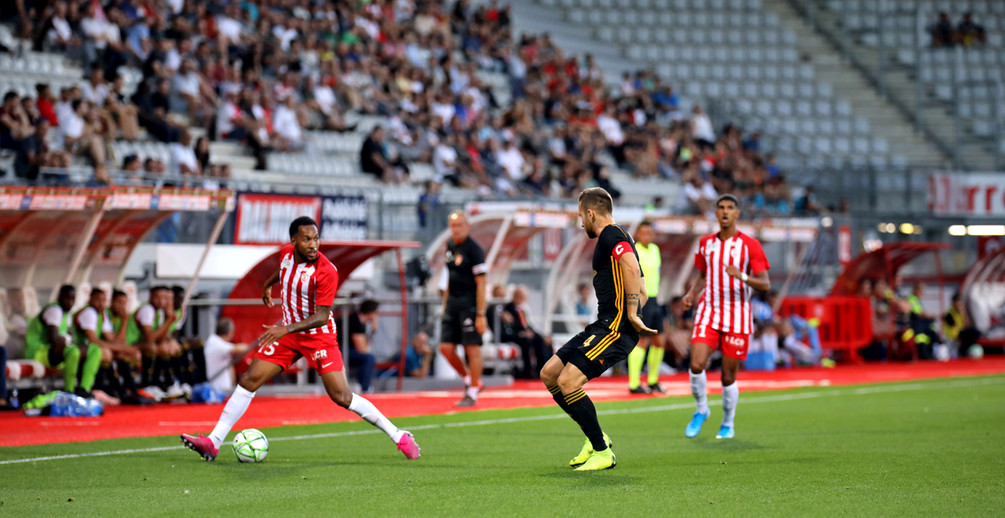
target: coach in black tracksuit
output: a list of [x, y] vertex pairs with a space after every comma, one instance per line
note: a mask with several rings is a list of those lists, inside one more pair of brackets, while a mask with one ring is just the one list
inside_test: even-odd
[[[455, 211], [447, 218], [451, 235], [447, 243], [445, 260], [448, 271], [448, 285], [443, 297], [440, 351], [465, 382], [465, 396], [455, 405], [460, 406], [474, 406], [481, 388], [482, 360], [481, 354], [482, 336], [487, 329], [486, 308], [486, 273], [488, 269], [482, 248], [469, 236], [470, 226], [464, 211]], [[457, 355], [456, 345], [464, 345], [467, 364]]]

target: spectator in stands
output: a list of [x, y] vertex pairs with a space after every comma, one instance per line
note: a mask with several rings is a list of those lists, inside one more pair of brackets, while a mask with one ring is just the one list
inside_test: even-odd
[[5, 320], [5, 325], [8, 335], [7, 341], [5, 345], [8, 353], [8, 358], [19, 359], [24, 357], [25, 343], [29, 319], [27, 315], [24, 294], [20, 288], [9, 288], [7, 291], [7, 312], [3, 317]]
[[348, 359], [348, 366], [356, 370], [356, 376], [361, 388], [361, 392], [366, 393], [371, 392], [371, 385], [375, 370], [376, 360], [371, 351], [371, 339], [377, 329], [378, 324], [377, 311], [379, 303], [371, 298], [361, 301], [358, 310], [351, 313], [349, 321], [349, 331], [350, 343]]
[[236, 344], [232, 343], [235, 332], [234, 324], [231, 319], [224, 317], [217, 322], [215, 333], [206, 340], [203, 349], [205, 357], [205, 366], [207, 379], [213, 388], [225, 394], [229, 394], [234, 388], [236, 384], [236, 376], [233, 364], [250, 349], [247, 344]]
[[929, 27], [928, 30], [931, 35], [931, 46], [935, 48], [942, 47], [952, 47], [956, 42], [956, 33], [949, 16], [947, 12], [943, 11], [939, 15], [938, 21]]
[[694, 105], [691, 120], [692, 132], [696, 140], [700, 145], [709, 146], [714, 146], [716, 139], [714, 128], [711, 120], [699, 105]]
[[50, 124], [50, 126], [58, 126], [58, 118], [55, 111], [54, 97], [48, 84], [40, 83], [36, 85], [36, 107], [41, 117], [46, 119]]
[[199, 126], [203, 126], [208, 119], [217, 101], [216, 95], [213, 91], [203, 80], [196, 67], [196, 63], [192, 58], [186, 57], [182, 61], [178, 71], [174, 76], [172, 82], [172, 93], [180, 98], [185, 103], [190, 124]]
[[123, 87], [123, 79], [118, 75], [113, 82], [111, 90], [105, 99], [103, 109], [107, 114], [107, 119], [115, 124], [120, 133], [119, 137], [123, 140], [130, 141], [136, 141], [139, 137], [139, 120], [137, 107], [130, 102], [122, 92]]
[[197, 139], [194, 147], [194, 151], [199, 168], [205, 176], [225, 179], [231, 177], [229, 164], [218, 164], [212, 163], [210, 156], [210, 143], [208, 137], [202, 136]]
[[385, 148], [384, 142], [385, 132], [383, 126], [377, 125], [371, 131], [368, 137], [364, 140], [360, 154], [360, 160], [361, 168], [364, 173], [372, 174], [385, 183], [390, 184], [398, 184], [405, 180], [408, 174], [407, 168], [401, 160], [392, 161]]
[[[405, 375], [414, 378], [426, 378], [429, 374], [434, 352], [432, 348], [429, 344], [429, 335], [424, 331], [419, 331], [413, 338], [406, 350], [405, 363]], [[385, 377], [397, 375], [397, 367], [393, 367], [382, 372], [380, 376]], [[399, 363], [401, 358], [401, 353], [397, 352], [388, 361], [388, 363]]]
[[33, 181], [37, 178], [41, 167], [48, 167], [65, 168], [71, 165], [70, 155], [62, 151], [51, 150], [47, 140], [49, 125], [48, 119], [40, 118], [35, 124], [35, 133], [21, 141], [15, 156], [14, 171], [17, 176]]
[[811, 185], [806, 187], [803, 195], [795, 202], [794, 209], [794, 215], [800, 216], [811, 215], [815, 215], [821, 213], [821, 207], [817, 199], [814, 187]]
[[198, 176], [203, 174], [200, 164], [196, 156], [195, 150], [192, 146], [192, 142], [191, 135], [187, 129], [182, 129], [180, 136], [179, 141], [171, 144], [170, 151], [170, 170], [172, 175], [177, 176]]
[[956, 36], [958, 43], [966, 47], [981, 46], [986, 46], [987, 42], [986, 33], [984, 27], [974, 22], [972, 18], [972, 13], [966, 11], [956, 29]]
[[305, 146], [304, 134], [301, 123], [298, 119], [296, 100], [292, 94], [286, 94], [279, 99], [279, 104], [275, 111], [273, 122], [273, 127], [280, 141], [280, 149], [287, 151], [297, 151], [302, 150]]
[[18, 94], [10, 90], [4, 95], [3, 104], [0, 108], [0, 148], [16, 151], [20, 146], [22, 141], [33, 134], [35, 130], [27, 114], [22, 107]]
[[53, 12], [44, 23], [39, 33], [41, 37], [40, 45], [36, 45], [36, 50], [63, 51], [79, 51], [83, 41], [72, 31], [67, 2], [62, 0], [54, 3]]
[[683, 206], [686, 214], [708, 215], [713, 208], [714, 202], [718, 195], [711, 183], [704, 180], [700, 172], [694, 168], [690, 168], [686, 173], [686, 181], [682, 193], [684, 200]]

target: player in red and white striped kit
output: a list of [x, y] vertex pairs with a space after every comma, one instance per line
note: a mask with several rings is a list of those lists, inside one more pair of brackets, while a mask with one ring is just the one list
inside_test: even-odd
[[731, 194], [722, 194], [716, 201], [715, 215], [721, 230], [702, 238], [695, 256], [695, 264], [698, 274], [682, 301], [685, 309], [691, 308], [698, 296], [702, 294], [695, 313], [695, 322], [691, 340], [690, 385], [698, 409], [685, 429], [686, 437], [696, 437], [710, 414], [707, 398], [705, 367], [713, 349], [720, 348], [723, 356], [721, 378], [723, 390], [722, 403], [724, 415], [717, 439], [728, 439], [734, 436], [734, 417], [739, 394], [736, 378], [740, 363], [746, 359], [750, 336], [753, 332], [752, 314], [750, 306], [751, 289], [767, 292], [770, 288], [768, 273], [770, 266], [758, 240], [737, 230], [736, 221], [740, 213], [738, 199]]
[[249, 369], [242, 375], [234, 392], [228, 401], [214, 430], [208, 437], [182, 434], [182, 442], [208, 460], [214, 460], [225, 437], [247, 409], [258, 388], [303, 356], [319, 375], [329, 396], [336, 404], [353, 412], [386, 433], [408, 459], [417, 459], [421, 454], [410, 432], [398, 429], [368, 400], [350, 391], [336, 334], [337, 328], [331, 311], [338, 285], [338, 270], [319, 250], [319, 236], [317, 222], [305, 216], [294, 220], [290, 227], [291, 243], [281, 248], [279, 269], [264, 283], [262, 297], [266, 306], [273, 307], [272, 286], [280, 282], [283, 315], [280, 325], [268, 326], [257, 342], [258, 348]]

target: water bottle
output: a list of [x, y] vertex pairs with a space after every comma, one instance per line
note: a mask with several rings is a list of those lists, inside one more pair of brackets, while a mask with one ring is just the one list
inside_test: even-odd
[[12, 386], [9, 392], [8, 397], [8, 403], [11, 407], [15, 409], [19, 408], [19, 403], [18, 396], [19, 394], [17, 386]]

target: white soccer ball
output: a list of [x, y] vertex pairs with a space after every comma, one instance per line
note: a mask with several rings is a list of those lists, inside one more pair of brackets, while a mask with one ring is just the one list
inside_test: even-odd
[[266, 458], [269, 448], [269, 443], [267, 437], [260, 431], [256, 429], [246, 429], [238, 433], [233, 440], [233, 449], [238, 460], [243, 463], [255, 463], [262, 462]]
[[968, 348], [967, 353], [970, 358], [975, 360], [980, 359], [984, 356], [984, 352], [983, 347], [977, 344], [973, 344]]

